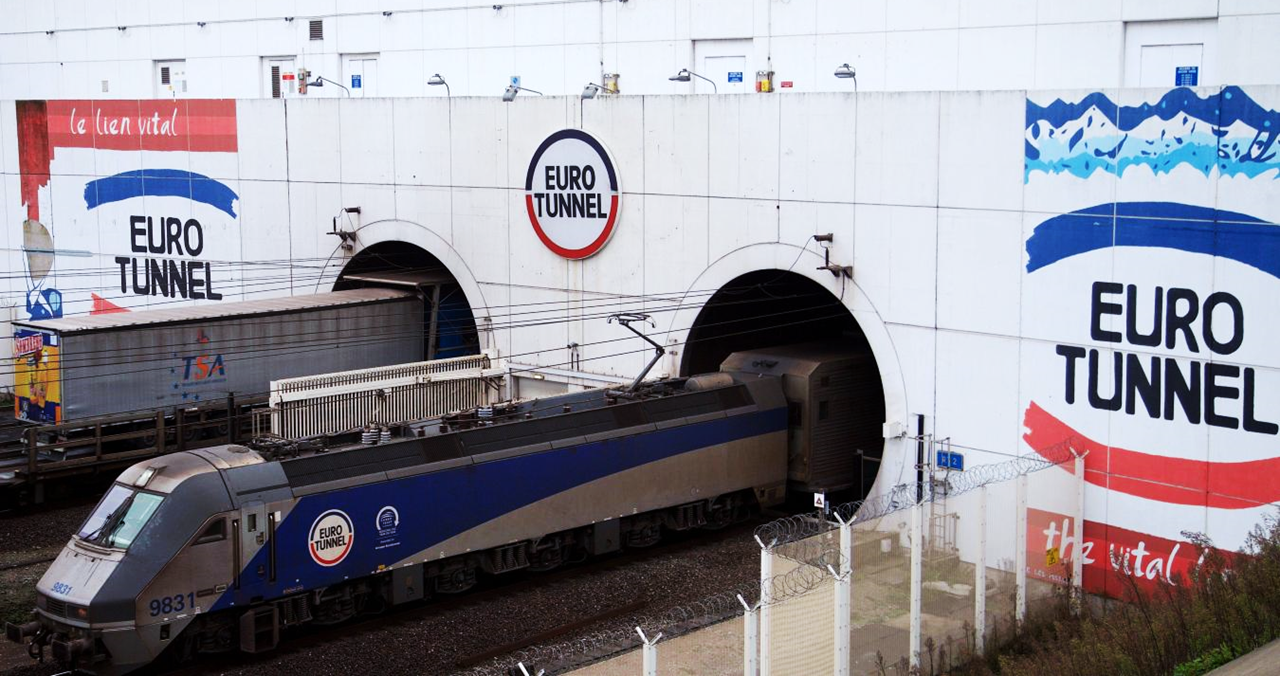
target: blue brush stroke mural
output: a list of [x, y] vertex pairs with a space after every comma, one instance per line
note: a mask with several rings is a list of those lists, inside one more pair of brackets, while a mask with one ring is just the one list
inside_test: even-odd
[[[1026, 106], [1025, 164], [1024, 183], [1035, 170], [1051, 174], [1066, 173], [1085, 178], [1100, 170], [1121, 176], [1129, 167], [1146, 165], [1155, 173], [1167, 173], [1183, 163], [1208, 176], [1216, 168], [1224, 176], [1242, 175], [1252, 178], [1280, 167], [1275, 135], [1280, 128], [1280, 111], [1265, 109], [1239, 87], [1227, 86], [1219, 92], [1202, 97], [1194, 90], [1185, 88], [1172, 89], [1157, 102], [1133, 106], [1119, 106], [1103, 93], [1095, 91], [1074, 104], [1059, 99], [1044, 107], [1027, 98]], [[1280, 178], [1279, 170], [1272, 178]]]
[[235, 192], [221, 182], [199, 174], [186, 171], [169, 169], [145, 169], [126, 172], [91, 181], [85, 186], [84, 199], [89, 210], [110, 203], [141, 196], [171, 196], [189, 199], [210, 205], [235, 218], [234, 203], [238, 198]]
[[1166, 248], [1231, 259], [1280, 279], [1280, 227], [1249, 215], [1203, 207], [1161, 202], [1122, 202], [1105, 204], [1053, 217], [1039, 224], [1026, 244], [1028, 259], [1026, 270], [1030, 273], [1072, 256], [1113, 246]]

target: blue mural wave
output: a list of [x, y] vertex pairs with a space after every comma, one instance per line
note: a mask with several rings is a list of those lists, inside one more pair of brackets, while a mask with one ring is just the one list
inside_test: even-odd
[[1280, 226], [1240, 213], [1175, 203], [1155, 202], [1123, 202], [1104, 204], [1053, 217], [1039, 224], [1025, 244], [1029, 259], [1026, 268], [1029, 273], [1075, 255], [1111, 247], [1149, 247], [1173, 249], [1231, 259], [1280, 279]]
[[1265, 109], [1238, 86], [1229, 86], [1216, 93], [1201, 97], [1195, 90], [1184, 88], [1172, 89], [1157, 102], [1133, 106], [1119, 106], [1102, 92], [1093, 92], [1074, 104], [1059, 99], [1044, 107], [1026, 99], [1025, 182], [1033, 172], [1066, 173], [1085, 178], [1100, 170], [1121, 176], [1131, 166], [1148, 166], [1154, 173], [1167, 173], [1183, 163], [1208, 176], [1215, 167], [1224, 175], [1242, 175], [1252, 178], [1273, 169], [1280, 170], [1280, 157], [1276, 150], [1276, 133], [1280, 128], [1280, 111]]
[[102, 205], [142, 196], [167, 196], [180, 197], [204, 203], [220, 210], [235, 218], [234, 203], [239, 196], [223, 183], [203, 175], [182, 170], [164, 169], [143, 169], [122, 173], [88, 182], [84, 191], [84, 199], [89, 210]]

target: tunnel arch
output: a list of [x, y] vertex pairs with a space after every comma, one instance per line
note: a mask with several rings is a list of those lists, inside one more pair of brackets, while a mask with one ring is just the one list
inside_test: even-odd
[[[865, 472], [858, 485], [835, 495], [834, 500], [855, 499], [883, 494], [910, 478], [916, 450], [907, 437], [898, 435], [885, 439], [883, 423], [908, 421], [904, 375], [891, 334], [871, 300], [853, 279], [842, 279], [808, 264], [803, 248], [779, 243], [749, 245], [727, 253], [696, 276], [683, 296], [683, 309], [671, 315], [664, 338], [673, 351], [671, 370], [686, 374], [719, 368], [717, 361], [735, 350], [763, 348], [818, 339], [841, 344], [873, 360], [876, 383], [868, 395], [874, 414], [861, 431], [866, 455], [879, 455], [876, 472]], [[821, 254], [807, 252], [820, 265]], [[797, 331], [797, 327], [811, 326], [807, 332]]]
[[333, 285], [335, 291], [368, 287], [397, 287], [416, 290], [424, 299], [423, 329], [424, 333], [424, 359], [437, 359], [475, 354], [482, 351], [474, 312], [462, 285], [449, 267], [421, 246], [400, 240], [383, 240], [367, 246], [348, 259]]

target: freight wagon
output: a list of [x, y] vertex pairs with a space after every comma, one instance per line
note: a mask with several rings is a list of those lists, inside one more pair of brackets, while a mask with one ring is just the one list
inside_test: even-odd
[[134, 312], [14, 322], [17, 392], [14, 417], [32, 423], [55, 423], [92, 417], [198, 405], [206, 401], [266, 394], [272, 380], [326, 372], [343, 371], [422, 360], [424, 352], [423, 300], [410, 291], [367, 288], [327, 293]]

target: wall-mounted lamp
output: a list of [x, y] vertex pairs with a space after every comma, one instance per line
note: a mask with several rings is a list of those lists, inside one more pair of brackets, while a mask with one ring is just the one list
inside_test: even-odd
[[198, 27], [202, 28], [206, 26], [207, 25], [206, 22], [202, 21], [198, 21], [200, 22], [197, 22]]
[[292, 22], [294, 19], [294, 17], [290, 16], [284, 17], [284, 19], [287, 22]]
[[48, 36], [52, 36], [56, 33], [55, 32], [54, 30], [46, 30], [45, 33]]
[[492, 5], [493, 10], [497, 11], [501, 11], [503, 9], [503, 5], [499, 4], [496, 4]]
[[834, 72], [834, 76], [841, 79], [849, 79], [851, 78], [856, 79], [856, 70], [847, 63], [844, 63], [837, 68]]
[[820, 270], [826, 270], [838, 278], [842, 277], [852, 279], [852, 266], [842, 266], [831, 261], [830, 252], [834, 241], [834, 237], [833, 233], [812, 235], [812, 239], [820, 244], [824, 251], [824, 265], [815, 269]]
[[325, 82], [327, 82], [343, 89], [347, 96], [350, 96], [350, 92], [348, 88], [340, 83], [321, 76], [317, 75], [315, 80], [307, 85], [309, 87], [323, 87]]
[[679, 82], [691, 82], [691, 77], [696, 77], [710, 83], [713, 87], [713, 92], [718, 94], [718, 88], [715, 82], [688, 69], [684, 68], [679, 71], [676, 75], [669, 77], [669, 80]]
[[583, 100], [595, 98], [597, 94], [603, 91], [607, 91], [605, 87], [592, 83], [588, 83], [582, 92], [581, 97]]
[[438, 86], [442, 85], [446, 87], [447, 96], [451, 96], [451, 91], [449, 86], [445, 79], [438, 73], [436, 73], [429, 78], [427, 84], [431, 86]]
[[122, 32], [126, 31], [128, 27], [126, 26], [118, 26], [117, 29]]
[[391, 11], [383, 11], [382, 14], [384, 17], [388, 17], [392, 16], [393, 12]]
[[514, 85], [508, 85], [502, 96], [503, 102], [510, 102], [514, 100], [519, 92], [526, 91], [539, 95], [543, 95], [542, 92]]

